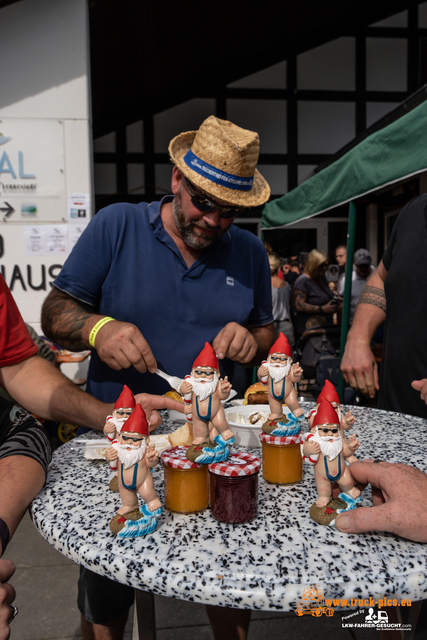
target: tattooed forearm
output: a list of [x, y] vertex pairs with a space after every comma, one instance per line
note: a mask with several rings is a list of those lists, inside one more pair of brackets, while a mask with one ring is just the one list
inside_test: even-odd
[[386, 300], [385, 293], [383, 289], [367, 285], [366, 285], [361, 295], [359, 300], [359, 304], [368, 304], [379, 307], [386, 314]]
[[54, 287], [43, 304], [42, 313], [42, 328], [46, 336], [53, 340], [62, 347], [71, 351], [81, 351], [88, 348], [82, 337], [82, 329], [85, 323], [95, 312], [94, 308], [65, 294]]
[[294, 290], [294, 296], [293, 300], [294, 302], [294, 306], [297, 312], [310, 313], [315, 313], [319, 311], [319, 305], [315, 305], [307, 303], [306, 300], [307, 299], [306, 294], [299, 290]]

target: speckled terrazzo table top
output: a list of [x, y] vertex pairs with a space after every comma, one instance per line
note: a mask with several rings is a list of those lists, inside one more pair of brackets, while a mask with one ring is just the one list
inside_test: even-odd
[[[325, 591], [325, 598], [382, 598], [389, 595], [416, 600], [427, 598], [427, 545], [407, 541], [390, 534], [345, 535], [329, 527], [321, 527], [309, 518], [309, 506], [317, 499], [312, 467], [304, 465], [303, 481], [293, 486], [268, 485], [259, 474], [259, 503], [258, 518], [246, 524], [228, 525], [213, 520], [209, 509], [197, 514], [181, 515], [164, 510], [155, 533], [142, 538], [121, 540], [110, 534], [108, 523], [120, 505], [120, 498], [107, 488], [111, 473], [106, 462], [85, 460], [82, 448], [72, 448], [72, 442], [55, 450], [45, 487], [31, 505], [31, 513], [35, 525], [44, 538], [64, 555], [96, 572], [128, 585], [163, 595], [196, 602], [251, 609], [293, 609], [302, 595], [303, 589], [314, 583]], [[351, 407], [356, 418], [354, 430], [363, 444], [357, 452], [358, 458], [378, 458], [395, 462], [405, 462], [425, 471], [427, 466], [420, 443], [427, 434], [427, 420], [377, 410]], [[156, 489], [163, 503], [163, 470], [160, 464], [153, 471]], [[370, 490], [364, 490], [362, 505], [371, 506]], [[165, 417], [162, 433], [177, 427]], [[261, 457], [261, 449], [243, 449]], [[306, 413], [313, 405], [305, 402], [302, 406]], [[87, 438], [99, 438], [99, 432], [91, 432]]]

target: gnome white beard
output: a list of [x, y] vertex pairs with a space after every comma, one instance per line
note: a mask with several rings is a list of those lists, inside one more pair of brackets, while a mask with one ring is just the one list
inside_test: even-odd
[[[320, 436], [316, 428], [316, 432], [312, 439], [320, 445], [321, 450], [324, 455], [328, 457], [330, 461], [334, 460], [342, 451], [342, 437], [340, 433], [336, 436]], [[333, 438], [333, 442], [329, 441]]]
[[129, 469], [142, 460], [145, 454], [146, 450], [146, 440], [144, 437], [143, 441], [139, 447], [134, 447], [132, 446], [131, 450], [128, 450], [129, 445], [125, 444], [114, 443], [112, 446], [117, 450], [120, 462], [124, 465], [125, 469]]
[[291, 367], [291, 362], [289, 359], [287, 365], [279, 365], [271, 363], [272, 362], [267, 363], [268, 373], [275, 383], [279, 382], [285, 378], [289, 374]]
[[218, 375], [216, 372], [212, 380], [205, 378], [197, 378], [197, 379], [192, 376], [189, 379], [192, 385], [193, 392], [197, 395], [200, 401], [204, 400], [208, 397], [215, 392], [218, 384]]
[[116, 429], [117, 432], [120, 433], [124, 423], [125, 423], [128, 418], [129, 417], [123, 418], [117, 418], [113, 416], [112, 416], [109, 421], [113, 423], [115, 425]]

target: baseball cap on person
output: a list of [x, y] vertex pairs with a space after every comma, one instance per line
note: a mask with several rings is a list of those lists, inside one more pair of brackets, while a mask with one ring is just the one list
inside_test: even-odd
[[371, 264], [371, 256], [369, 252], [365, 249], [361, 248], [354, 253], [354, 263], [356, 266], [369, 265]]
[[185, 177], [196, 187], [202, 190], [206, 195], [238, 207], [254, 207], [265, 203], [270, 198], [270, 188], [267, 182], [256, 168], [259, 154], [259, 138], [257, 133], [243, 129], [228, 121], [211, 116], [203, 122], [198, 131], [184, 132], [172, 139], [169, 145], [169, 153], [172, 161]]

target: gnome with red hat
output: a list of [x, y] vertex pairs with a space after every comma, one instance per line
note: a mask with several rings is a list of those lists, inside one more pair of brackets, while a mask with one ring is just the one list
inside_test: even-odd
[[[360, 445], [355, 435], [351, 436], [349, 442], [342, 439], [338, 415], [328, 399], [323, 399], [314, 418], [311, 433], [307, 437], [302, 445], [303, 457], [314, 464], [314, 474], [318, 492], [318, 499], [310, 510], [311, 517], [321, 524], [330, 524], [340, 512], [355, 508], [361, 492], [357, 487], [348, 467], [345, 462], [344, 457], [351, 456]], [[332, 485], [335, 481], [341, 490], [338, 501], [332, 499]]]
[[332, 404], [336, 411], [340, 420], [341, 429], [347, 430], [351, 428], [356, 420], [350, 409], [345, 415], [342, 412], [339, 397], [335, 387], [329, 380], [326, 380], [316, 402], [316, 408], [310, 412], [309, 423], [310, 428], [320, 402], [323, 398], [327, 399]]
[[[134, 537], [150, 533], [156, 528], [158, 519], [162, 511], [161, 504], [156, 492], [150, 468], [157, 464], [159, 455], [155, 448], [149, 445], [149, 434], [148, 423], [143, 409], [138, 403], [131, 415], [127, 420], [120, 433], [118, 441], [111, 446], [117, 451], [118, 459], [119, 488], [122, 506], [109, 524], [113, 533], [118, 533], [119, 537]], [[146, 501], [139, 510], [138, 506], [138, 494]]]
[[[302, 371], [298, 363], [292, 366], [292, 354], [290, 344], [284, 334], [280, 333], [278, 338], [269, 351], [267, 360], [262, 362], [258, 370], [258, 376], [262, 384], [267, 385], [270, 414], [262, 428], [265, 433], [281, 436], [291, 436], [300, 431], [298, 420], [304, 415], [298, 401], [294, 383], [300, 380]], [[292, 411], [286, 418], [283, 413], [283, 406], [285, 402]]]
[[228, 457], [230, 445], [234, 443], [234, 434], [230, 429], [225, 416], [224, 408], [221, 401], [227, 399], [231, 389], [231, 385], [226, 375], [224, 380], [218, 378], [219, 367], [217, 357], [212, 346], [206, 342], [204, 348], [196, 359], [193, 365], [191, 376], [186, 376], [180, 387], [180, 392], [184, 399], [187, 420], [193, 424], [193, 442], [186, 453], [188, 459], [198, 463], [209, 463], [225, 461]]
[[[350, 410], [345, 414], [342, 413], [339, 397], [335, 387], [329, 380], [326, 380], [320, 394], [317, 399], [315, 409], [311, 410], [308, 419], [308, 424], [311, 429], [311, 427], [319, 406], [323, 399], [327, 399], [332, 405], [336, 411], [340, 422], [341, 431], [341, 435], [346, 442], [348, 441], [344, 432], [350, 429], [354, 425], [355, 417]], [[357, 458], [353, 455], [345, 458], [348, 463], [356, 462]]]
[[[135, 399], [130, 388], [124, 385], [122, 392], [116, 402], [111, 416], [107, 416], [106, 423], [103, 428], [104, 434], [111, 444], [116, 443], [124, 423], [130, 416], [136, 405]], [[107, 460], [110, 464], [110, 468], [113, 472], [117, 470], [117, 452], [112, 446], [104, 453]], [[110, 482], [111, 491], [118, 492], [117, 473]]]

